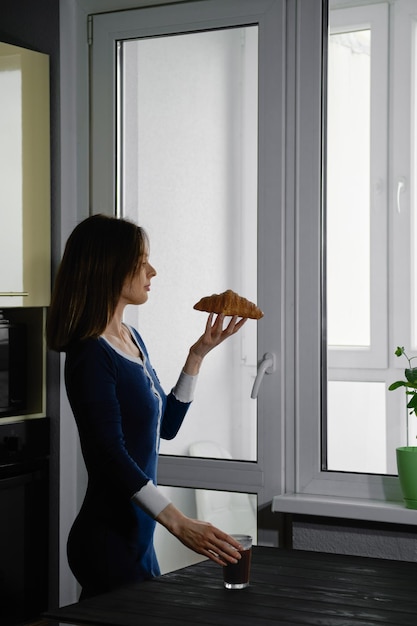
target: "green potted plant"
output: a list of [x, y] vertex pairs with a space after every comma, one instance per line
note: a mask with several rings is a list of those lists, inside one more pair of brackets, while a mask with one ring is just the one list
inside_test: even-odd
[[[399, 480], [405, 503], [407, 508], [413, 509], [417, 509], [417, 446], [404, 446], [396, 448], [396, 456]], [[407, 408], [409, 412], [417, 417], [417, 367], [412, 367], [412, 360], [417, 358], [417, 356], [409, 357], [405, 352], [403, 347], [397, 347], [394, 354], [399, 357], [404, 356], [408, 362], [408, 366], [404, 371], [405, 379], [394, 382], [387, 389], [393, 390], [404, 387], [407, 398]]]

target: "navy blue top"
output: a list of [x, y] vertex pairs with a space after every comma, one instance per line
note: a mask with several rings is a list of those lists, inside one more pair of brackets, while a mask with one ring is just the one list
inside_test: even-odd
[[145, 360], [125, 355], [115, 349], [103, 338], [84, 340], [73, 347], [67, 352], [65, 368], [65, 381], [68, 397], [78, 428], [82, 452], [88, 475], [88, 485], [83, 505], [71, 531], [68, 543], [69, 562], [74, 574], [83, 588], [84, 597], [112, 589], [121, 584], [152, 577], [160, 573], [153, 547], [154, 520], [130, 499], [151, 479], [156, 485], [159, 438], [171, 439], [177, 434], [190, 404], [181, 402], [171, 393], [166, 396], [149, 361], [147, 350], [139, 334], [131, 329]]

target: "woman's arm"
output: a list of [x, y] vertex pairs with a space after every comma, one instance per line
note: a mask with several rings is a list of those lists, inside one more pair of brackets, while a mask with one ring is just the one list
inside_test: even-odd
[[241, 546], [234, 538], [220, 530], [208, 522], [192, 519], [181, 513], [171, 502], [157, 515], [156, 520], [164, 526], [170, 532], [186, 546], [197, 553], [209, 558], [218, 564], [224, 566], [230, 563], [236, 563], [241, 557], [239, 550], [243, 550]]

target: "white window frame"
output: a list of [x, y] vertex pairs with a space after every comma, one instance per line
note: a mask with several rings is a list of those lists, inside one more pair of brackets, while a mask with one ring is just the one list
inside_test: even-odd
[[[285, 423], [286, 440], [284, 465], [285, 473], [282, 492], [273, 499], [273, 511], [412, 525], [417, 524], [415, 513], [404, 506], [397, 476], [387, 476], [323, 471], [321, 467], [321, 413], [323, 400], [322, 381], [326, 387], [328, 381], [321, 379], [327, 365], [322, 357], [328, 350], [322, 338], [322, 295], [323, 285], [320, 279], [322, 264], [320, 245], [322, 227], [319, 207], [321, 172], [312, 172], [310, 160], [320, 163], [322, 125], [317, 122], [322, 98], [308, 81], [300, 81], [296, 90], [296, 113], [299, 122], [297, 132], [299, 140], [296, 153], [296, 176], [295, 187], [298, 191], [296, 206], [295, 279], [294, 291], [296, 302], [294, 357], [294, 405], [287, 409]], [[390, 173], [391, 180], [387, 188], [391, 207], [395, 207], [396, 195], [395, 179], [399, 175]], [[313, 80], [320, 84], [322, 79], [319, 69], [319, 56], [315, 58]], [[395, 331], [390, 329], [389, 345], [396, 345]], [[399, 368], [393, 357], [388, 354], [390, 366]], [[401, 270], [397, 265], [395, 275], [400, 283]], [[393, 308], [394, 295], [390, 295], [389, 307]], [[390, 209], [389, 222], [391, 230], [393, 217]], [[300, 74], [304, 77], [308, 74], [300, 66]], [[391, 12], [395, 7], [387, 2], [386, 6]], [[291, 382], [288, 378], [287, 389], [290, 395]], [[409, 314], [405, 314], [405, 318], [410, 329]], [[399, 92], [397, 98], [405, 98], [404, 93]], [[409, 220], [403, 229], [410, 228]], [[390, 397], [394, 403], [394, 393]]]
[[[411, 257], [410, 219], [411, 205], [415, 191], [412, 181], [412, 156], [410, 152], [410, 121], [412, 117], [411, 105], [412, 99], [411, 90], [412, 86], [410, 78], [413, 70], [411, 56], [407, 52], [413, 48], [412, 27], [417, 21], [417, 6], [414, 0], [403, 1], [396, 8], [396, 18], [394, 36], [403, 43], [398, 49], [392, 65], [392, 107], [396, 114], [392, 121], [391, 134], [391, 152], [393, 157], [391, 199], [390, 228], [393, 232], [391, 253], [393, 260], [390, 278], [393, 292], [391, 316], [394, 321], [390, 341], [390, 346], [402, 345], [411, 352], [417, 350], [417, 345], [412, 345], [412, 307], [409, 290], [403, 288], [412, 284], [411, 265], [409, 261]], [[401, 371], [403, 363], [395, 357], [390, 351], [391, 367], [397, 368], [397, 372]], [[400, 182], [405, 183], [399, 192], [398, 186]]]
[[[117, 211], [115, 175], [116, 170], [115, 125], [117, 117], [115, 113], [116, 98], [111, 97], [116, 79], [115, 54], [118, 40], [140, 37], [190, 32], [207, 29], [239, 26], [258, 23], [259, 27], [259, 109], [267, 110], [268, 130], [261, 121], [259, 127], [259, 180], [258, 215], [263, 214], [258, 224], [258, 246], [271, 252], [268, 259], [281, 277], [281, 250], [275, 246], [276, 240], [281, 241], [281, 197], [284, 186], [277, 172], [284, 169], [281, 165], [285, 142], [282, 137], [284, 124], [280, 99], [284, 90], [283, 69], [285, 54], [285, 39], [280, 33], [284, 30], [285, 16], [283, 0], [248, 0], [244, 2], [238, 0], [189, 2], [182, 7], [163, 7], [159, 10], [145, 8], [135, 14], [121, 11], [115, 20], [113, 14], [93, 16], [92, 25], [94, 42], [90, 54], [92, 72], [90, 81], [91, 89], [91, 156], [90, 208], [93, 213], [107, 211], [112, 215]], [[158, 481], [160, 485], [218, 489], [257, 493], [259, 507], [270, 502], [279, 481], [279, 459], [273, 454], [271, 442], [279, 440], [279, 426], [275, 419], [263, 420], [267, 408], [280, 403], [279, 396], [282, 384], [280, 380], [268, 393], [267, 384], [263, 384], [258, 400], [258, 461], [237, 461], [211, 460], [161, 455], [158, 466]], [[268, 349], [277, 354], [281, 353], [279, 288], [271, 290], [264, 280], [258, 279], [258, 297], [268, 310], [274, 311], [274, 321], [258, 329], [258, 349], [262, 355]], [[319, 0], [290, 0], [289, 5], [319, 5]], [[274, 66], [266, 66], [270, 56], [280, 61]]]

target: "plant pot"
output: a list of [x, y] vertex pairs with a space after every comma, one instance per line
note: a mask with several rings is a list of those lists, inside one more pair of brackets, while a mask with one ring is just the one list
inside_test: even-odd
[[417, 446], [405, 446], [396, 448], [396, 453], [398, 473], [401, 488], [406, 507], [412, 509], [417, 509]]

